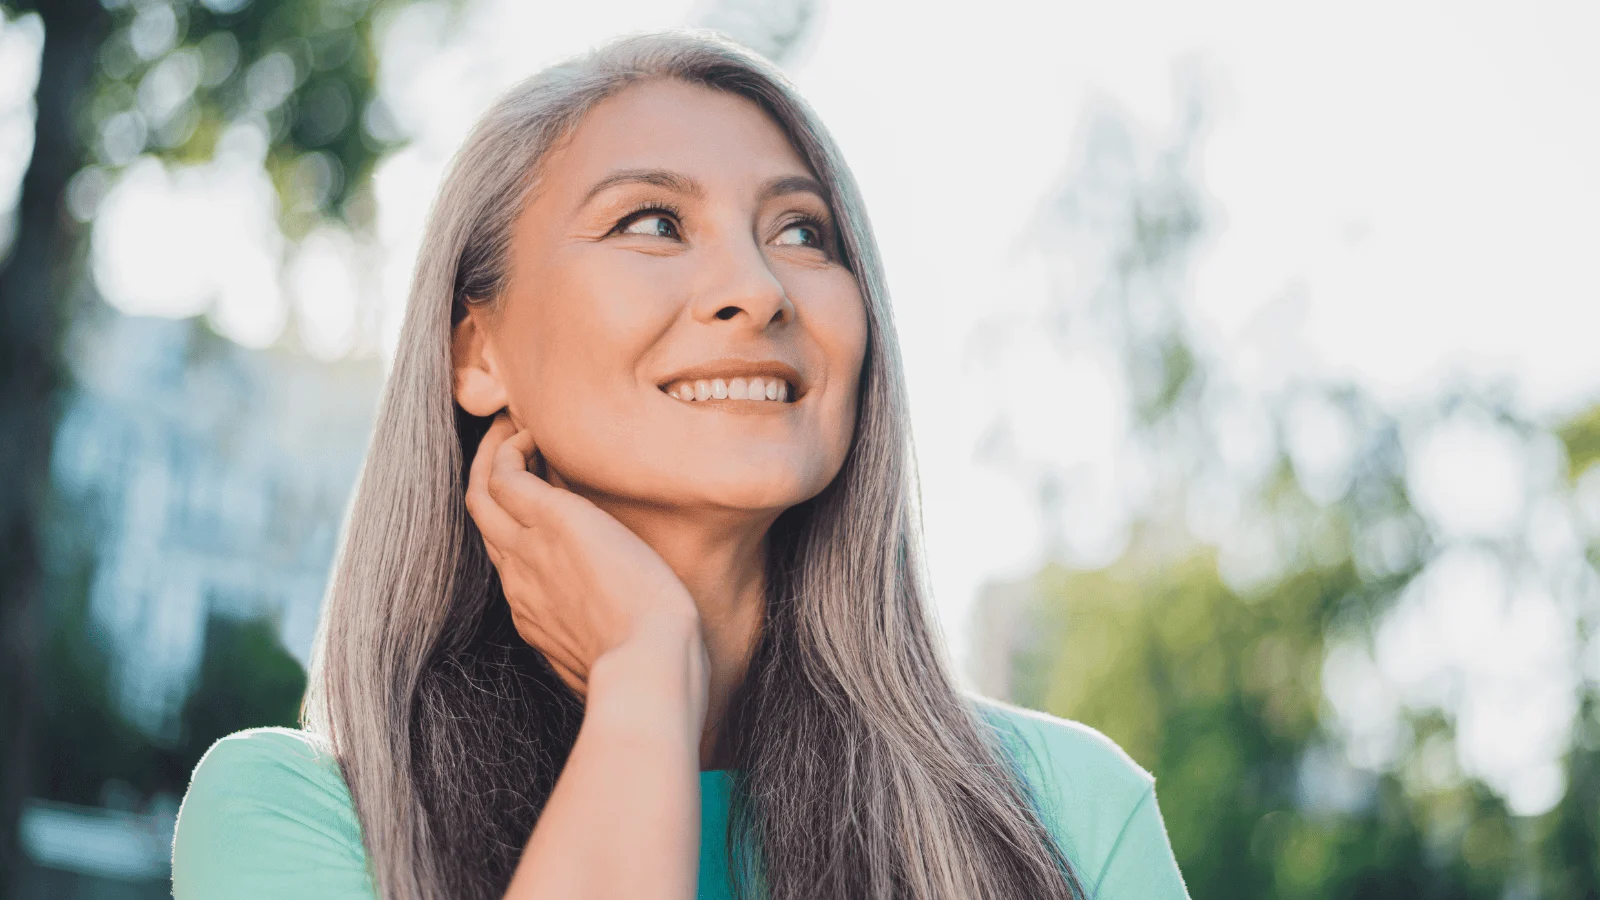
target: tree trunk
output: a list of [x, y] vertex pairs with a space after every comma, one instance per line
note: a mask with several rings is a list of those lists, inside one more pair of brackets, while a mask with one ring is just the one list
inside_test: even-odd
[[[108, 20], [98, 0], [44, 0], [36, 5], [46, 30], [38, 84], [34, 151], [22, 183], [17, 238], [8, 260], [0, 261], [0, 473], [0, 625], [0, 784], [0, 872], [18, 872], [17, 822], [21, 804], [36, 781], [31, 764], [43, 573], [39, 521], [48, 488], [48, 468], [61, 378], [60, 343], [65, 295], [75, 282], [74, 261], [80, 229], [64, 210], [66, 184], [85, 160], [78, 129], [79, 111], [91, 88], [96, 55]], [[0, 894], [12, 886], [0, 884]]]

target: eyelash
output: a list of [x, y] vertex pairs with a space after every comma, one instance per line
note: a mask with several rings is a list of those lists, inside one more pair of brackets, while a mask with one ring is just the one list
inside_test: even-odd
[[801, 214], [783, 224], [779, 230], [779, 234], [797, 226], [808, 226], [814, 229], [817, 233], [821, 245], [812, 249], [820, 249], [832, 258], [832, 231], [829, 223], [816, 216], [807, 214]]
[[669, 216], [674, 220], [675, 225], [681, 221], [682, 217], [681, 210], [672, 204], [659, 201], [647, 201], [622, 216], [609, 234], [619, 234], [645, 215], [651, 213]]
[[[647, 201], [623, 215], [609, 233], [613, 235], [622, 233], [635, 222], [647, 214], [653, 214], [670, 216], [681, 230], [682, 213], [680, 209], [672, 204], [660, 201]], [[829, 222], [814, 215], [802, 214], [784, 223], [778, 233], [782, 232], [799, 225], [804, 225], [815, 228], [823, 245], [816, 248], [822, 250], [831, 256], [832, 232]]]

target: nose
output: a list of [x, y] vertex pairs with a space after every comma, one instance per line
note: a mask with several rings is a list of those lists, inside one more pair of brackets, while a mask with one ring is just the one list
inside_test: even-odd
[[759, 331], [771, 325], [790, 322], [794, 319], [795, 309], [784, 286], [753, 239], [729, 241], [714, 253], [715, 262], [707, 261], [711, 268], [693, 303], [693, 317], [700, 322], [739, 320]]

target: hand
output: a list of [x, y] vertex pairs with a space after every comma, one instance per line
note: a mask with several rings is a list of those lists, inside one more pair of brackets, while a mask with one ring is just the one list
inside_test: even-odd
[[685, 586], [660, 555], [618, 520], [576, 493], [551, 485], [526, 469], [535, 446], [531, 432], [518, 431], [505, 412], [498, 413], [480, 444], [470, 469], [466, 503], [501, 579], [517, 632], [529, 644], [543, 653], [566, 683], [583, 695], [595, 661], [641, 632], [641, 624], [666, 620], [698, 624], [698, 612]]

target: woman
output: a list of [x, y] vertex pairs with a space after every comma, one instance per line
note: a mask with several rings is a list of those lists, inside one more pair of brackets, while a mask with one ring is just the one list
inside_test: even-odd
[[715, 37], [677, 33], [628, 38], [532, 78], [491, 108], [458, 154], [432, 212], [396, 356], [344, 535], [314, 653], [302, 731], [258, 728], [219, 740], [196, 768], [174, 839], [174, 894], [180, 900], [217, 897], [554, 898], [1158, 898], [1185, 897], [1146, 772], [1089, 728], [958, 693], [926, 616], [901, 364], [876, 250], [854, 183], [827, 133], [773, 66]]

